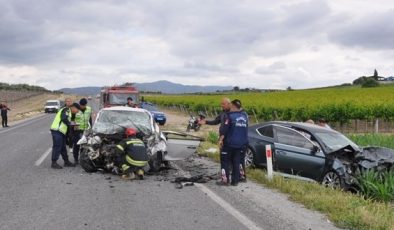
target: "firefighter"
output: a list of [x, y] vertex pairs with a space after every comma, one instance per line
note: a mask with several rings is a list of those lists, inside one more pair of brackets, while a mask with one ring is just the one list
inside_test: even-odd
[[92, 125], [92, 108], [86, 104], [88, 103], [88, 102], [86, 98], [82, 98], [79, 103], [80, 107], [80, 111], [79, 112], [75, 114], [75, 121], [78, 126], [75, 126], [75, 128], [73, 134], [73, 153], [74, 159], [76, 164], [78, 164], [80, 146], [77, 144], [80, 139], [82, 136], [84, 131], [88, 130]]
[[149, 157], [147, 154], [147, 150], [145, 144], [141, 140], [136, 138], [137, 132], [134, 128], [127, 128], [125, 132], [126, 139], [120, 142], [116, 147], [117, 162], [123, 173], [122, 178], [127, 180], [131, 180], [135, 179], [135, 173], [138, 175], [139, 179], [143, 179], [144, 173], [143, 167], [145, 167], [148, 163]]
[[72, 114], [76, 114], [79, 110], [79, 104], [73, 102], [68, 109], [68, 107], [64, 107], [58, 111], [52, 124], [50, 129], [51, 131], [53, 141], [52, 154], [52, 162], [51, 167], [55, 169], [61, 169], [63, 168], [56, 162], [61, 154], [64, 161], [64, 167], [75, 167], [75, 164], [71, 163], [68, 158], [66, 146], [66, 135], [69, 128], [72, 124], [71, 119]]

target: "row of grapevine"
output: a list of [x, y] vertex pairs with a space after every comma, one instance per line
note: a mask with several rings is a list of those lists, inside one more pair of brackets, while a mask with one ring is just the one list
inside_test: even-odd
[[310, 90], [289, 91], [264, 93], [247, 93], [223, 95], [158, 95], [154, 96], [150, 95], [145, 96], [146, 99], [154, 103], [164, 106], [182, 105], [194, 111], [206, 111], [219, 110], [219, 103], [221, 98], [226, 96], [232, 99], [239, 98], [243, 103], [244, 109], [250, 114], [256, 114], [259, 120], [279, 120], [302, 121], [309, 119], [313, 119], [324, 118], [331, 121], [345, 122], [349, 120], [357, 119], [361, 120], [378, 118], [386, 120], [394, 120], [394, 86], [385, 86], [376, 88], [369, 89], [353, 87], [345, 87]]

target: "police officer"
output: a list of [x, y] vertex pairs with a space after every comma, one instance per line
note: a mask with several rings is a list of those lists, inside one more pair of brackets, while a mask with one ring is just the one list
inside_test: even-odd
[[129, 180], [135, 179], [135, 172], [141, 180], [143, 179], [144, 173], [143, 168], [148, 164], [149, 158], [145, 144], [141, 140], [136, 138], [137, 132], [134, 128], [127, 128], [125, 132], [126, 139], [120, 142], [116, 147], [116, 152], [117, 158], [116, 160], [118, 165], [121, 169], [123, 173], [122, 178]]
[[73, 134], [73, 153], [74, 159], [76, 164], [78, 164], [79, 155], [80, 147], [77, 143], [81, 139], [83, 132], [89, 129], [92, 125], [92, 108], [86, 104], [88, 103], [88, 102], [86, 98], [82, 98], [79, 103], [80, 107], [80, 111], [79, 112], [75, 114], [75, 121], [78, 126], [75, 127]]
[[[240, 179], [240, 168], [242, 153], [246, 148], [248, 144], [248, 117], [246, 113], [241, 109], [241, 102], [238, 100], [233, 100], [231, 103], [231, 109], [226, 120], [222, 129], [222, 135], [220, 136], [219, 145], [222, 146], [222, 150], [225, 154], [222, 153], [223, 162], [222, 169], [228, 179], [230, 166], [232, 166], [231, 185], [237, 186]], [[223, 184], [228, 183], [228, 181], [222, 181]]]
[[72, 103], [70, 108], [64, 107], [58, 111], [52, 124], [50, 129], [51, 131], [53, 141], [52, 154], [52, 162], [51, 167], [55, 169], [62, 169], [62, 167], [56, 162], [61, 154], [64, 161], [64, 167], [75, 167], [75, 164], [71, 163], [68, 158], [66, 146], [66, 137], [67, 131], [72, 124], [70, 121], [72, 114], [76, 114], [79, 110], [79, 105], [76, 103]]

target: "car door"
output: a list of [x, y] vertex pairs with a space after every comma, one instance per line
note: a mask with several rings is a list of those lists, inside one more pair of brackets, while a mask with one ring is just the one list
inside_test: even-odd
[[167, 140], [167, 153], [164, 157], [164, 160], [169, 161], [183, 160], [193, 155], [196, 151], [202, 140], [202, 138], [184, 133], [169, 131], [163, 131], [162, 133], [164, 134]]
[[274, 152], [274, 147], [273, 145], [274, 141], [273, 126], [271, 125], [266, 125], [253, 130], [251, 135], [249, 135], [249, 140], [250, 138], [249, 144], [253, 146], [254, 147], [255, 155], [255, 163], [259, 165], [266, 166], [266, 145], [271, 145], [272, 152], [273, 150]]
[[317, 180], [323, 171], [325, 164], [325, 158], [323, 152], [314, 150], [314, 144], [301, 133], [293, 129], [287, 127], [279, 126], [274, 126], [275, 134], [275, 142], [274, 159], [275, 169], [289, 174], [298, 176], [305, 177], [312, 179]]

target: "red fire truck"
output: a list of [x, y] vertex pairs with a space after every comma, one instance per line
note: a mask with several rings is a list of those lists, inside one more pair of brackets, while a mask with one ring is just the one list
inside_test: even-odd
[[102, 108], [116, 106], [121, 106], [127, 104], [127, 98], [129, 97], [133, 98], [133, 102], [135, 103], [139, 103], [139, 93], [136, 87], [135, 87], [131, 85], [127, 85], [123, 86], [119, 86], [103, 87], [101, 91], [100, 98], [100, 107]]

